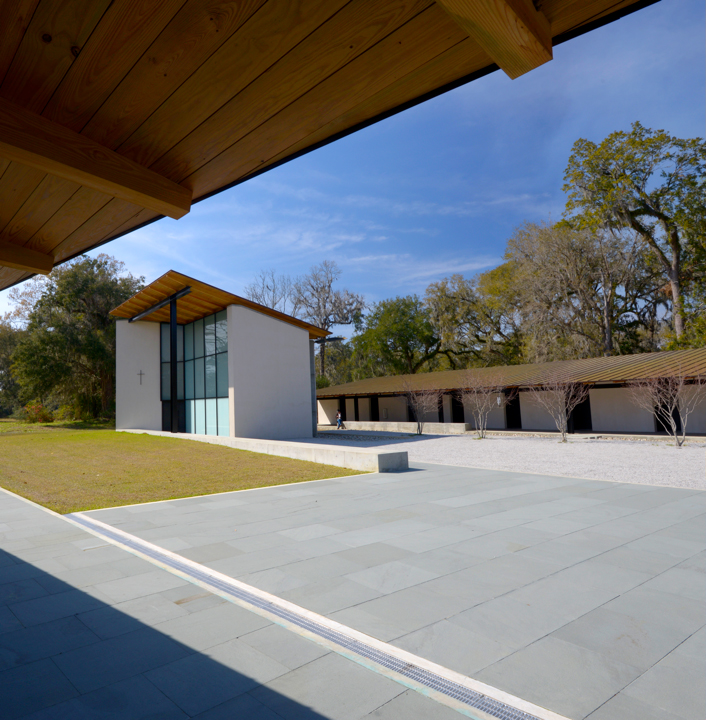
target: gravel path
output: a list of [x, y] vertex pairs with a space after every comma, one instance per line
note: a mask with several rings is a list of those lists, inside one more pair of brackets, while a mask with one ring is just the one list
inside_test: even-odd
[[357, 434], [348, 436], [342, 432], [335, 435], [320, 436], [317, 441], [363, 447], [386, 447], [407, 450], [411, 461], [533, 473], [559, 475], [624, 482], [699, 489], [706, 489], [706, 442], [696, 439], [680, 449], [662, 440], [607, 440], [575, 439], [563, 444], [553, 438], [492, 436], [480, 441], [472, 435], [407, 437]]

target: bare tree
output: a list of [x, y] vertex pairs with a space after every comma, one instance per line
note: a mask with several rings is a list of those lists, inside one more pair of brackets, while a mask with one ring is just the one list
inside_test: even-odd
[[685, 440], [688, 418], [706, 398], [706, 377], [702, 376], [691, 377], [679, 366], [674, 374], [668, 376], [649, 378], [633, 381], [629, 385], [632, 402], [639, 407], [655, 415], [667, 432], [674, 439], [676, 447], [681, 447]]
[[473, 417], [475, 429], [479, 439], [486, 438], [488, 417], [494, 407], [504, 408], [510, 398], [505, 394], [503, 385], [486, 385], [472, 369], [462, 375], [461, 386], [458, 392], [459, 399], [465, 407], [469, 407]]
[[253, 282], [245, 287], [245, 297], [264, 306], [272, 308], [288, 315], [297, 316], [300, 309], [299, 303], [293, 291], [293, 284], [289, 275], [277, 275], [273, 269], [259, 271]]
[[584, 384], [557, 377], [544, 382], [541, 386], [532, 386], [530, 390], [535, 400], [539, 406], [549, 413], [561, 435], [561, 442], [566, 442], [568, 429], [568, 422], [572, 413], [589, 395], [589, 386]]
[[[336, 263], [328, 260], [312, 267], [308, 274], [294, 281], [292, 295], [300, 309], [300, 314], [313, 324], [325, 330], [329, 330], [336, 325], [349, 325], [354, 323], [366, 307], [363, 297], [347, 290], [333, 290], [333, 284], [340, 278], [341, 272]], [[325, 373], [325, 363], [326, 343], [319, 345], [320, 371], [322, 377]]]
[[405, 378], [402, 383], [403, 391], [409, 406], [412, 410], [417, 427], [417, 434], [422, 434], [426, 416], [430, 413], [438, 411], [443, 391], [435, 389], [421, 389], [414, 387], [413, 383], [409, 380]]

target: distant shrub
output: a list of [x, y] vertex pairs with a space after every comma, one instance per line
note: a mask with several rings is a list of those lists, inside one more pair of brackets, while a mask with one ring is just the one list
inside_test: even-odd
[[72, 421], [77, 419], [77, 414], [75, 409], [72, 405], [64, 404], [59, 407], [53, 414], [55, 420], [62, 421]]
[[24, 411], [22, 414], [23, 421], [29, 423], [48, 423], [54, 421], [54, 417], [51, 412], [40, 403], [29, 403], [24, 407]]

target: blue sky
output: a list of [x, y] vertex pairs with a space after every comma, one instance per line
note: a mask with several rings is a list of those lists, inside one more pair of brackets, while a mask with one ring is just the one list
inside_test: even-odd
[[[150, 281], [171, 268], [239, 294], [261, 268], [296, 276], [323, 259], [335, 260], [343, 271], [341, 285], [363, 294], [370, 303], [391, 296], [423, 292], [429, 283], [456, 272], [469, 276], [498, 264], [512, 229], [525, 220], [559, 219], [563, 210], [562, 176], [573, 142], [581, 136], [598, 142], [615, 130], [628, 129], [633, 121], [683, 137], [703, 136], [705, 119], [705, 8], [703, 0], [666, 0], [554, 49], [553, 61], [512, 82], [500, 71], [384, 121], [196, 205], [188, 216], [178, 221], [166, 219], [101, 248], [124, 262], [130, 271]], [[0, 293], [0, 311], [7, 308], [7, 292]]]

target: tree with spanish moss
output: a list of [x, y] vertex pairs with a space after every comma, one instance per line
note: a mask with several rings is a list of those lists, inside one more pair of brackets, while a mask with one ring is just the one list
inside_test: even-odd
[[704, 229], [706, 225], [706, 141], [700, 138], [682, 139], [672, 136], [664, 130], [650, 130], [636, 121], [629, 132], [616, 131], [599, 143], [583, 139], [576, 140], [566, 169], [564, 190], [568, 192], [567, 213], [576, 226], [596, 230], [631, 228], [654, 255], [662, 269], [670, 290], [673, 328], [678, 341], [685, 333], [684, 291], [693, 277], [695, 268], [690, 261], [699, 254], [693, 250], [705, 247]]

